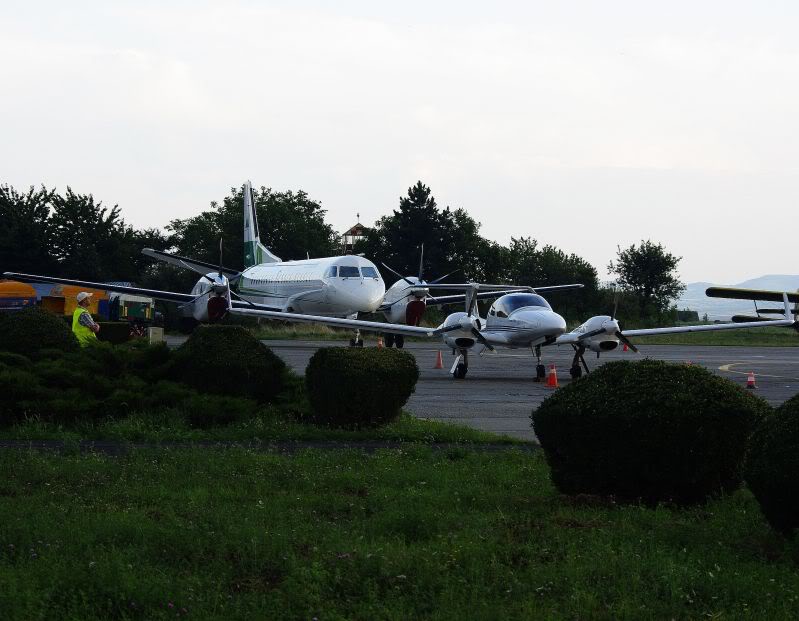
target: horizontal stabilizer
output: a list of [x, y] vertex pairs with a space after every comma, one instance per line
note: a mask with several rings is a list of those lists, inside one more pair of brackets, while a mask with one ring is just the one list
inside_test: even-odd
[[[141, 252], [145, 255], [163, 262], [191, 270], [201, 275], [205, 275], [211, 272], [219, 272], [219, 266], [212, 263], [201, 261], [148, 248], [144, 248]], [[239, 271], [228, 268], [222, 267], [222, 273], [227, 276], [229, 280], [233, 281], [240, 275]]]
[[[726, 287], [711, 287], [706, 290], [707, 297], [764, 301], [783, 302], [783, 292]], [[799, 293], [787, 293], [789, 302], [799, 303]]]

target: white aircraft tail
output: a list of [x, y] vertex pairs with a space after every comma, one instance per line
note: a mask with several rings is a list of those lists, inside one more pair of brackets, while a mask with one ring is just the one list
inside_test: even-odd
[[281, 262], [281, 259], [272, 253], [261, 243], [260, 238], [252, 190], [250, 180], [244, 184], [244, 200], [243, 205], [244, 227], [244, 267], [247, 268], [263, 263]]

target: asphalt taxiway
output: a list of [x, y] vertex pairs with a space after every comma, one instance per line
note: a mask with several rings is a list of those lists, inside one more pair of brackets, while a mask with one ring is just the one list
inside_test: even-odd
[[[468, 376], [463, 380], [456, 380], [448, 373], [454, 359], [449, 350], [442, 349], [444, 369], [433, 369], [439, 347], [426, 343], [406, 342], [405, 349], [416, 357], [420, 372], [420, 379], [406, 407], [407, 411], [420, 418], [459, 424], [529, 440], [536, 439], [531, 426], [530, 414], [553, 390], [535, 381], [535, 358], [529, 350], [497, 350], [494, 354], [470, 355]], [[754, 392], [776, 406], [799, 392], [799, 347], [749, 347], [715, 346], [639, 345], [640, 353], [616, 351], [602, 354], [600, 360], [586, 353], [586, 361], [591, 369], [612, 360], [649, 358], [700, 365], [744, 387], [749, 370], [755, 372], [757, 388]], [[335, 341], [270, 340], [264, 342], [295, 371], [302, 374], [311, 356], [320, 347], [345, 345]], [[556, 365], [560, 385], [571, 382], [568, 371], [573, 353], [570, 347], [550, 347], [543, 350], [543, 363]]]

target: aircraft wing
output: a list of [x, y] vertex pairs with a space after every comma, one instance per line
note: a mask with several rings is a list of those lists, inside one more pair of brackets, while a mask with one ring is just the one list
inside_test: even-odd
[[790, 327], [794, 325], [794, 319], [782, 319], [780, 320], [769, 320], [735, 323], [727, 323], [704, 325], [681, 326], [666, 328], [658, 328], [631, 330], [623, 330], [623, 334], [628, 337], [643, 336], [651, 336], [655, 335], [713, 331], [749, 328], [778, 327]]
[[3, 276], [7, 278], [23, 282], [31, 282], [35, 283], [40, 282], [69, 285], [115, 292], [124, 294], [139, 295], [172, 302], [183, 303], [191, 302], [195, 296], [187, 294], [142, 288], [108, 284], [104, 283], [52, 277], [39, 275], [34, 275], [9, 272], [4, 272]]
[[[728, 287], [711, 287], [705, 290], [708, 297], [732, 299], [737, 299], [778, 302], [782, 302], [784, 293], [779, 291], [758, 290]], [[790, 302], [799, 303], [799, 293], [786, 293]]]
[[[434, 298], [427, 298], [425, 302], [427, 306], [436, 306], [459, 303], [465, 303], [465, 294], [454, 294], [456, 295], [438, 296]], [[529, 287], [522, 288], [481, 292], [476, 294], [477, 300], [493, 299], [506, 294], [515, 293], [528, 293], [532, 291]], [[583, 284], [568, 284], [566, 285], [559, 285], [536, 287], [532, 288], [535, 293], [543, 293], [564, 290], [583, 288]]]
[[252, 308], [235, 306], [228, 311], [232, 314], [282, 320], [292, 322], [317, 323], [337, 327], [357, 329], [375, 332], [385, 332], [407, 336], [428, 337], [435, 337], [441, 335], [445, 330], [434, 328], [419, 327], [388, 323], [343, 318], [309, 315], [276, 311], [266, 311]]

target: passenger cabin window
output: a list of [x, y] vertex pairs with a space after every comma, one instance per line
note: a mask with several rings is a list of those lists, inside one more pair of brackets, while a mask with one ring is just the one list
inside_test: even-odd
[[366, 266], [361, 268], [361, 272], [363, 277], [370, 278], [378, 278], [378, 274], [375, 268], [370, 267]]
[[339, 276], [343, 278], [356, 277], [360, 277], [360, 273], [358, 267], [352, 266], [339, 266]]

